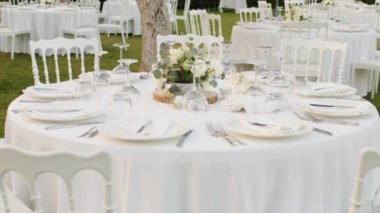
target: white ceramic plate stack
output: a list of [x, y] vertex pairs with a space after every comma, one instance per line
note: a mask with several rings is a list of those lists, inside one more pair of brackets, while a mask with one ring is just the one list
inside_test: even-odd
[[345, 117], [349, 118], [350, 117], [354, 117], [366, 115], [372, 113], [375, 109], [373, 105], [367, 101], [340, 99], [327, 98], [323, 99], [309, 98], [311, 99], [305, 99], [299, 102], [298, 106], [301, 110], [317, 115], [328, 117], [340, 117], [344, 118]]
[[243, 135], [254, 138], [264, 138], [268, 139], [273, 138], [284, 138], [297, 136], [305, 134], [312, 131], [313, 127], [307, 123], [296, 120], [288, 119], [271, 119], [267, 117], [259, 116], [252, 116], [248, 118], [242, 117], [236, 120], [232, 120], [228, 122], [223, 126], [225, 130], [233, 134]]
[[299, 95], [303, 96], [314, 97], [322, 98], [335, 97], [342, 97], [355, 95], [357, 89], [349, 86], [347, 85], [332, 83], [311, 83], [310, 87], [306, 87], [301, 89], [295, 89], [294, 92]]
[[66, 87], [59, 84], [46, 85], [42, 84], [41, 85], [31, 86], [23, 90], [23, 94], [29, 95], [33, 97], [45, 99], [63, 99], [74, 98], [83, 96], [91, 94], [88, 92], [79, 92], [75, 91], [75, 87], [73, 86], [68, 86]]
[[[156, 118], [151, 120], [144, 118], [137, 119], [132, 119], [127, 121], [122, 124], [115, 122], [108, 122], [99, 128], [99, 131], [103, 136], [119, 139], [131, 141], [155, 141], [173, 138], [179, 137], [191, 130], [190, 126], [186, 125], [179, 121], [174, 121], [166, 119], [158, 119]], [[138, 131], [144, 126], [145, 126], [142, 131]]]

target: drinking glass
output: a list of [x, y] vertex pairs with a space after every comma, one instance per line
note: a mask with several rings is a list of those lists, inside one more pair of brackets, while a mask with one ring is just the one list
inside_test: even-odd
[[122, 86], [121, 91], [119, 92], [121, 96], [129, 97], [131, 101], [132, 105], [133, 105], [137, 104], [140, 98], [140, 93], [137, 88], [134, 87], [130, 82], [130, 73], [131, 73], [130, 69], [130, 65], [138, 62], [136, 59], [123, 59], [122, 62], [123, 66], [125, 66], [125, 68], [127, 79], [126, 83]]
[[112, 71], [117, 74], [123, 74], [127, 72], [126, 69], [126, 68], [123, 64], [123, 49], [126, 49], [129, 45], [125, 43], [117, 43], [112, 46], [117, 47], [118, 47], [120, 51], [120, 56], [119, 65], [116, 66]]
[[234, 65], [230, 62], [228, 58], [230, 53], [230, 49], [232, 45], [232, 42], [224, 41], [226, 42], [222, 42], [223, 46], [223, 49], [225, 49], [225, 58], [222, 63], [222, 64], [224, 67], [224, 72], [226, 76], [227, 76], [236, 71]]
[[[194, 74], [193, 75], [193, 83], [192, 90], [189, 91], [184, 94], [183, 99], [183, 108], [189, 111], [208, 111], [209, 107], [206, 96], [200, 91], [197, 88], [197, 80]], [[194, 69], [194, 64], [190, 64], [191, 69]]]

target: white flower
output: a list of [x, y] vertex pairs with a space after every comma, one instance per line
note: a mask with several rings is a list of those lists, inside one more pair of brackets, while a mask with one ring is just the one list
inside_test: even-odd
[[181, 48], [173, 48], [169, 50], [169, 54], [170, 64], [178, 64], [178, 61], [183, 57], [184, 53], [183, 49]]
[[206, 61], [201, 60], [197, 60], [194, 62], [194, 66], [191, 71], [196, 78], [197, 78], [201, 77], [205, 75], [208, 68], [206, 63], [204, 62]]
[[212, 70], [213, 68], [215, 75], [216, 76], [221, 76], [223, 74], [224, 70], [224, 68], [220, 61], [221, 60], [217, 60], [214, 59], [210, 60], [210, 66]]

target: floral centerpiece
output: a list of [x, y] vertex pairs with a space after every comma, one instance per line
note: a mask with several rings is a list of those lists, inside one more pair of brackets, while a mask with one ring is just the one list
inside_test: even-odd
[[153, 75], [156, 81], [156, 89], [161, 91], [162, 93], [172, 95], [184, 93], [180, 91], [183, 84], [189, 84], [193, 83], [193, 78], [194, 76], [199, 86], [205, 89], [217, 86], [216, 78], [224, 79], [224, 68], [220, 61], [215, 59], [208, 59], [206, 56], [206, 52], [189, 46], [184, 46], [180, 48], [163, 48], [160, 52], [162, 59], [158, 62], [157, 66], [153, 71]]
[[306, 20], [306, 18], [301, 7], [297, 5], [292, 5], [290, 9], [285, 15], [286, 21], [301, 21]]

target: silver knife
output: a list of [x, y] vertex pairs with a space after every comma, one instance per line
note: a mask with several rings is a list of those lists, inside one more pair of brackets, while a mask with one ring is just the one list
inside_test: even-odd
[[66, 124], [50, 126], [44, 128], [47, 130], [53, 130], [67, 128], [75, 127], [80, 126], [84, 126], [89, 125], [100, 124], [104, 122], [102, 121], [94, 121], [90, 122], [76, 123], [74, 123]]
[[332, 133], [328, 131], [317, 128], [313, 128], [313, 131], [323, 134], [329, 136], [333, 136], [333, 133]]
[[319, 104], [312, 103], [308, 104], [311, 106], [318, 107], [333, 108], [335, 107], [338, 108], [356, 108], [356, 106], [339, 105], [335, 105], [323, 104]]
[[146, 127], [152, 123], [152, 120], [149, 120], [143, 124], [136, 132], [137, 133], [141, 133]]
[[194, 130], [190, 130], [188, 131], [184, 134], [182, 136], [179, 141], [178, 141], [176, 145], [178, 148], [182, 147], [185, 141], [188, 137], [193, 131]]

